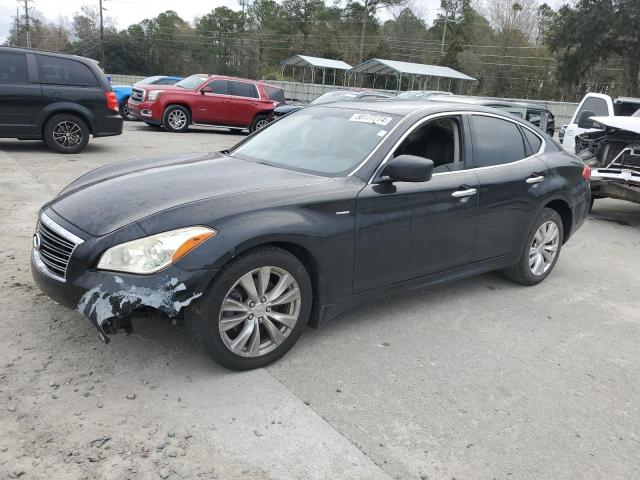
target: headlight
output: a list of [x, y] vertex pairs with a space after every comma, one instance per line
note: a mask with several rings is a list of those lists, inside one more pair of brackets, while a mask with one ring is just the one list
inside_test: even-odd
[[175, 262], [207, 239], [216, 235], [217, 231], [206, 227], [194, 226], [161, 233], [121, 244], [108, 249], [101, 257], [98, 263], [98, 269], [140, 274], [151, 274], [161, 270]]
[[152, 90], [148, 92], [147, 100], [151, 101], [155, 101], [159, 95], [162, 91], [163, 90]]

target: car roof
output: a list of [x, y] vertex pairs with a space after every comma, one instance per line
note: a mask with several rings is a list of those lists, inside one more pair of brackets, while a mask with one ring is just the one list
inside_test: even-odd
[[278, 88], [283, 89], [281, 86], [261, 81], [244, 78], [224, 75], [212, 74], [214, 75], [209, 75], [209, 79], [217, 79], [236, 80], [258, 84], [265, 86], [269, 86]]
[[[512, 116], [505, 112], [486, 106], [474, 104], [465, 104], [461, 102], [449, 102], [429, 99], [423, 100], [400, 100], [393, 98], [388, 99], [339, 102], [311, 106], [307, 108], [320, 108], [324, 107], [368, 111], [405, 117], [418, 112], [427, 115], [432, 113], [469, 111], [499, 114], [508, 118]], [[516, 117], [513, 117], [521, 122], [523, 120]]]
[[25, 48], [21, 47], [0, 46], [0, 51], [5, 51], [17, 53], [34, 53], [65, 58], [71, 58], [82, 61], [87, 62], [91, 62], [96, 64], [100, 63], [97, 60], [87, 57], [80, 56], [66, 53], [58, 52], [54, 52], [42, 50]]

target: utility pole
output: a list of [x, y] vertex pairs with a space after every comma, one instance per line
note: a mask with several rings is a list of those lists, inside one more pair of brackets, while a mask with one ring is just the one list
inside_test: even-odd
[[445, 15], [443, 32], [441, 46], [441, 58], [444, 57], [445, 42], [446, 38], [446, 33], [448, 21], [448, 11], [449, 10], [445, 9]]
[[[20, 10], [18, 5], [16, 8], [16, 22], [15, 27], [16, 37], [15, 37], [17, 40], [20, 30], [20, 20], [19, 18], [20, 14]], [[16, 44], [13, 45], [16, 46], [20, 46]]]
[[26, 25], [26, 38], [27, 48], [31, 48], [30, 24], [29, 19], [29, 9], [28, 4], [29, 0], [24, 0], [25, 17]]
[[99, 0], [99, 8], [100, 30], [100, 34], [101, 56], [101, 66], [104, 70], [105, 66], [105, 62], [104, 43], [104, 35], [103, 12], [103, 5], [102, 7], [103, 0]]

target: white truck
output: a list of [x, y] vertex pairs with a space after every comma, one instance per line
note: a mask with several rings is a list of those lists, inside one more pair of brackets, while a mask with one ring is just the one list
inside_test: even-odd
[[559, 134], [559, 140], [564, 149], [572, 153], [576, 153], [576, 144], [575, 137], [580, 134], [598, 130], [594, 128], [585, 128], [590, 122], [588, 121], [590, 117], [630, 116], [640, 109], [640, 98], [622, 97], [612, 97], [606, 94], [588, 93], [583, 98], [568, 124], [561, 127]]

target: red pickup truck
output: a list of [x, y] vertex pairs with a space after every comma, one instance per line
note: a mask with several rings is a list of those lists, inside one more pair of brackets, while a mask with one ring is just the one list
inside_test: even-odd
[[250, 132], [260, 129], [268, 123], [267, 118], [277, 105], [284, 103], [284, 93], [282, 88], [261, 82], [238, 78], [214, 75], [198, 74], [187, 77], [173, 85], [134, 85], [128, 104], [131, 114], [150, 125], [163, 126], [165, 130], [172, 132], [185, 132], [191, 124], [203, 124], [224, 126], [240, 130], [248, 128]]

